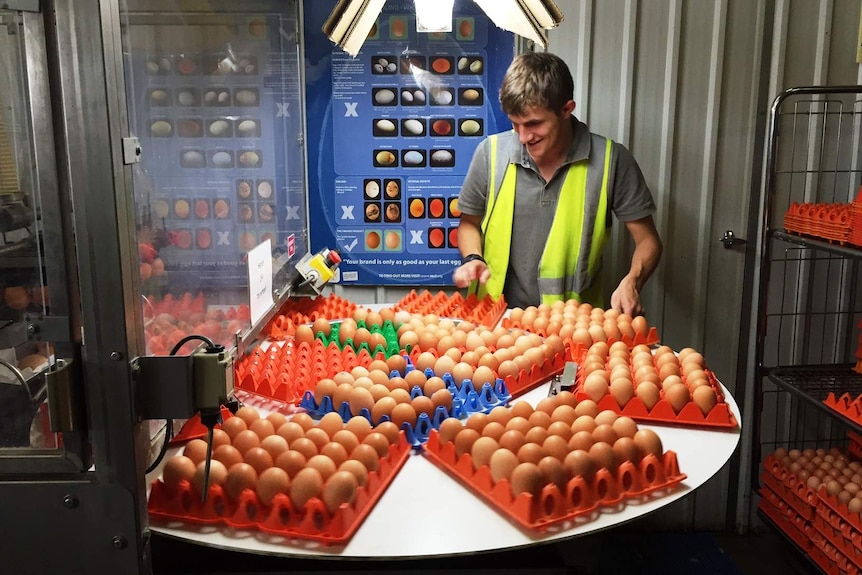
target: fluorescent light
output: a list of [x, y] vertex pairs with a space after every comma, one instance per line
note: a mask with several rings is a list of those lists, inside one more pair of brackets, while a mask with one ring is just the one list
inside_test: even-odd
[[323, 26], [323, 30], [332, 41], [341, 47], [344, 51], [353, 56], [357, 55], [378, 17], [386, 0], [340, 0]]
[[552, 0], [474, 0], [497, 26], [534, 41], [543, 47], [547, 47], [547, 36], [544, 30], [556, 27], [563, 20], [563, 16]]
[[452, 32], [452, 16], [454, 0], [414, 0], [416, 18], [417, 32]]

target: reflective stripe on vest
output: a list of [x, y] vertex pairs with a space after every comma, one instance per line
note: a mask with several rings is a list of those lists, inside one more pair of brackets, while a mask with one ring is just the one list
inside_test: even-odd
[[[569, 299], [588, 302], [599, 307], [605, 307], [601, 278], [602, 253], [609, 235], [606, 225], [607, 203], [607, 188], [612, 142], [606, 139], [602, 181], [598, 205], [594, 221], [587, 223], [585, 215], [587, 175], [587, 162], [579, 162], [570, 166], [561, 189], [555, 214], [538, 270], [540, 291], [543, 303]], [[490, 136], [490, 157], [491, 173], [485, 214], [481, 226], [484, 238], [495, 238], [483, 246], [483, 254], [491, 271], [491, 277], [485, 286], [478, 286], [477, 294], [479, 298], [487, 294], [497, 298], [502, 294], [510, 256], [515, 193], [516, 165], [509, 163], [498, 191], [495, 195], [497, 136]], [[583, 234], [589, 234], [590, 242], [589, 252], [585, 270], [578, 271]], [[590, 287], [578, 291], [583, 284]]]

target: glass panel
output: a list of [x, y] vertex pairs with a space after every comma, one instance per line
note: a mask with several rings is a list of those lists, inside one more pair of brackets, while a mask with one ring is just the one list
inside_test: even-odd
[[[147, 354], [167, 355], [184, 336], [197, 333], [223, 344], [231, 344], [236, 331], [249, 328], [247, 252], [263, 242], [270, 241], [275, 288], [287, 262], [293, 263], [307, 252], [305, 153], [302, 146], [303, 110], [299, 45], [299, 10], [295, 1], [197, 3], [139, 0], [124, 2], [121, 13], [130, 132], [141, 140], [142, 156], [133, 171]], [[178, 352], [187, 353], [200, 342], [190, 342]]]
[[15, 12], [0, 10], [0, 294], [0, 434], [0, 448], [56, 448], [58, 438], [48, 430], [47, 405], [44, 400], [44, 372], [52, 355], [52, 346], [48, 343], [28, 340], [25, 317], [27, 313], [48, 314], [48, 289], [45, 281], [39, 234], [39, 183], [37, 178], [28, 92], [24, 30], [20, 15]]

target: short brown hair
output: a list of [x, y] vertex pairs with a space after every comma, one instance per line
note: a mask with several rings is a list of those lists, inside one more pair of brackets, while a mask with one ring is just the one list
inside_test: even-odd
[[516, 57], [505, 74], [499, 93], [499, 98], [503, 111], [508, 115], [521, 115], [528, 107], [542, 107], [558, 112], [568, 101], [573, 99], [574, 85], [571, 73], [566, 63], [558, 56], [548, 53], [528, 53]]

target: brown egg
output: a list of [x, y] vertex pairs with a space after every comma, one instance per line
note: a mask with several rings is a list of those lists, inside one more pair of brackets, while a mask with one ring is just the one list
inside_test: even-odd
[[498, 482], [502, 479], [509, 479], [513, 471], [520, 463], [517, 456], [511, 450], [504, 448], [500, 448], [492, 453], [488, 465], [494, 482]]
[[587, 482], [591, 482], [594, 477], [596, 469], [596, 465], [588, 452], [584, 450], [572, 450], [566, 457], [562, 463], [567, 472], [573, 477], [579, 476]]
[[506, 431], [505, 427], [499, 422], [495, 421], [489, 421], [487, 425], [486, 424], [481, 433], [485, 437], [489, 437], [497, 441], [499, 441], [502, 436]]
[[628, 437], [620, 437], [613, 445], [613, 449], [617, 460], [620, 464], [626, 461], [631, 462], [636, 465], [640, 462], [641, 456], [640, 451], [632, 438]]
[[525, 462], [536, 463], [549, 454], [542, 448], [541, 444], [530, 442], [530, 438], [528, 436], [524, 438], [528, 441], [518, 450], [517, 454], [520, 461]]
[[282, 437], [287, 441], [289, 446], [294, 440], [304, 436], [304, 430], [298, 423], [291, 421], [289, 421], [278, 428], [276, 434]]
[[374, 448], [380, 458], [384, 458], [388, 456], [390, 443], [386, 436], [378, 432], [370, 432], [361, 443], [370, 445]]
[[479, 431], [478, 433], [475, 429], [465, 428], [458, 432], [454, 439], [456, 454], [459, 457], [465, 453], [469, 453], [470, 452], [475, 441], [481, 437]]
[[233, 440], [233, 445], [243, 454], [251, 448], [260, 446], [260, 437], [254, 432], [250, 430], [240, 431]]
[[212, 455], [212, 459], [219, 461], [224, 464], [226, 468], [230, 468], [233, 464], [238, 463], [243, 461], [242, 455], [236, 447], [229, 445], [223, 445], [214, 449]]
[[203, 493], [204, 489], [205, 479], [206, 479], [207, 490], [209, 486], [216, 485], [223, 486], [227, 477], [227, 467], [218, 460], [212, 460], [210, 463], [209, 477], [206, 478], [206, 461], [202, 462], [197, 465], [192, 481], [192, 483], [199, 494]]
[[236, 502], [244, 489], [256, 490], [258, 479], [258, 474], [252, 466], [246, 463], [237, 463], [229, 468], [224, 485], [224, 489], [227, 495]]
[[515, 498], [522, 493], [528, 493], [534, 496], [538, 496], [548, 481], [536, 463], [523, 462], [512, 470], [510, 478], [512, 493]]
[[660, 459], [663, 453], [663, 449], [661, 441], [657, 434], [650, 429], [644, 428], [638, 430], [638, 431], [633, 438], [643, 457], [651, 453]]
[[551, 423], [551, 416], [547, 412], [536, 410], [529, 416], [528, 420], [530, 424], [533, 428], [540, 427], [546, 429]]
[[307, 430], [315, 426], [314, 420], [306, 413], [297, 413], [289, 420], [301, 426], [303, 430]]
[[717, 398], [712, 388], [707, 385], [698, 387], [692, 392], [692, 400], [706, 417], [715, 406], [717, 402]]
[[240, 431], [246, 431], [248, 428], [248, 424], [240, 417], [228, 417], [221, 425], [222, 430], [232, 439], [238, 435]]
[[244, 405], [240, 407], [234, 415], [244, 420], [246, 424], [250, 427], [252, 423], [261, 418], [257, 409], [251, 406]]
[[299, 510], [306, 504], [308, 500], [314, 497], [319, 497], [322, 493], [324, 481], [319, 471], [311, 467], [307, 467], [297, 473], [292, 479], [289, 489], [289, 497], [295, 509]]
[[406, 361], [404, 357], [396, 354], [389, 357], [386, 361], [388, 367], [390, 371], [397, 371], [403, 376], [405, 372], [406, 368]]
[[464, 427], [460, 420], [456, 418], [448, 418], [443, 420], [439, 427], [438, 431], [440, 438], [441, 445], [454, 440], [456, 436]]
[[589, 455], [595, 463], [596, 467], [600, 469], [602, 468], [606, 469], [613, 474], [616, 472], [618, 464], [617, 458], [612, 446], [603, 442], [598, 442], [593, 444], [589, 451]]
[[491, 437], [478, 437], [471, 447], [470, 451], [474, 469], [478, 470], [481, 467], [489, 464], [491, 457], [500, 447], [499, 443]]
[[612, 446], [619, 437], [617, 433], [610, 424], [602, 423], [604, 424], [598, 424], [591, 434], [596, 443], [603, 442]]
[[306, 468], [314, 468], [319, 472], [324, 481], [325, 481], [336, 471], [337, 467], [334, 461], [330, 458], [328, 456], [319, 454], [309, 458], [306, 464]]
[[272, 504], [272, 499], [279, 493], [287, 493], [290, 486], [289, 474], [279, 467], [270, 467], [262, 472], [258, 478], [257, 489], [257, 493], [259, 498], [263, 504], [268, 506]]
[[367, 482], [368, 471], [362, 463], [354, 459], [348, 459], [339, 466], [338, 471], [346, 471], [351, 473], [356, 479], [359, 486], [364, 487]]
[[392, 410], [391, 417], [391, 421], [400, 429], [404, 423], [409, 423], [413, 428], [416, 425], [417, 415], [415, 408], [409, 403], [398, 403]]
[[243, 461], [253, 467], [259, 476], [265, 469], [274, 466], [274, 460], [271, 454], [261, 447], [252, 447], [243, 454]]
[[300, 452], [292, 450], [288, 450], [277, 457], [275, 461], [276, 466], [286, 471], [290, 477], [294, 477], [300, 470], [304, 468], [307, 462], [307, 458]]
[[352, 430], [344, 429], [335, 433], [332, 437], [332, 441], [341, 444], [349, 454], [360, 442], [358, 437]]
[[332, 460], [335, 465], [339, 466], [348, 459], [348, 451], [343, 445], [335, 441], [331, 441], [323, 446], [320, 450], [320, 455], [325, 456]]
[[296, 345], [299, 345], [304, 343], [311, 345], [315, 338], [315, 333], [312, 328], [313, 327], [303, 324], [301, 324], [296, 327], [296, 329], [294, 337]]
[[620, 416], [611, 424], [614, 430], [620, 438], [624, 437], [633, 438], [638, 429], [636, 422], [630, 418], [625, 416]]
[[316, 443], [313, 440], [306, 437], [302, 437], [288, 443], [291, 450], [298, 451], [304, 455], [308, 459], [318, 454], [319, 450]]
[[282, 436], [275, 434], [268, 436], [261, 441], [261, 447], [265, 450], [275, 459], [282, 453], [288, 450], [288, 443]]
[[539, 461], [537, 465], [547, 480], [547, 482], [555, 485], [560, 489], [561, 493], [565, 493], [565, 488], [569, 477], [561, 459], [551, 456], [547, 456]]
[[557, 435], [549, 435], [545, 440], [542, 445], [543, 450], [549, 455], [562, 461], [569, 451], [567, 439]]
[[165, 485], [172, 488], [178, 487], [181, 481], [187, 481], [191, 483], [195, 475], [196, 465], [190, 458], [183, 455], [180, 455], [169, 458], [162, 471], [162, 480]]
[[[344, 430], [352, 433], [360, 443], [371, 431], [372, 427], [368, 420], [364, 417], [351, 417], [344, 426]], [[338, 441], [334, 438], [338, 435], [338, 431], [333, 437], [333, 441]]]
[[660, 399], [660, 392], [658, 387], [654, 384], [650, 382], [642, 382], [636, 387], [635, 392], [636, 396], [643, 402], [647, 410], [651, 410]]
[[376, 450], [372, 446], [365, 444], [360, 444], [350, 453], [350, 458], [358, 460], [365, 466], [368, 471], [377, 471], [379, 464], [379, 457]]
[[676, 413], [679, 413], [691, 400], [689, 389], [682, 384], [678, 384], [672, 386], [665, 390], [664, 395], [664, 399], [669, 403]]
[[359, 485], [356, 477], [348, 471], [336, 471], [325, 483], [322, 495], [323, 502], [329, 513], [334, 514], [342, 504], [350, 504], [354, 501], [357, 489]]
[[249, 429], [257, 434], [260, 439], [264, 439], [266, 437], [275, 433], [275, 428], [272, 422], [267, 419], [257, 419], [249, 424]]
[[182, 455], [188, 458], [196, 465], [205, 460], [208, 448], [207, 442], [201, 439], [193, 439], [185, 445]]

